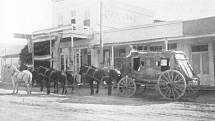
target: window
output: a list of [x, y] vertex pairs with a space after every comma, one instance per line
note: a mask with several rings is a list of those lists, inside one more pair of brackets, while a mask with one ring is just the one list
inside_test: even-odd
[[72, 19], [71, 20], [71, 24], [76, 24], [76, 19], [74, 18]]
[[76, 21], [76, 19], [74, 17], [72, 20], [71, 18], [71, 23], [73, 26], [72, 25], [74, 31], [75, 29], [76, 31], [76, 25], [75, 27]]
[[90, 27], [90, 19], [87, 19], [83, 21], [84, 26]]
[[138, 71], [140, 64], [140, 58], [133, 58], [133, 69], [137, 71]]
[[144, 46], [143, 49], [146, 50], [147, 50], [147, 46]]
[[[165, 71], [170, 69], [169, 62], [169, 58], [161, 58], [160, 62], [161, 70], [161, 71]], [[159, 64], [158, 63], [158, 65], [159, 65]]]
[[125, 57], [126, 55], [125, 48], [121, 48], [120, 50], [119, 48], [119, 57]]
[[150, 48], [150, 52], [151, 51], [157, 52], [162, 51], [162, 46], [151, 46]]
[[168, 44], [168, 50], [176, 50], [177, 48], [177, 43], [172, 43]]
[[138, 69], [138, 71], [142, 71], [144, 69], [145, 63], [143, 59], [140, 61], [140, 63]]
[[143, 46], [139, 46], [138, 45], [137, 50], [143, 50]]
[[84, 16], [83, 24], [85, 27], [89, 27], [90, 25], [90, 9], [88, 7], [85, 11]]
[[147, 46], [143, 46], [133, 45], [133, 48], [136, 50], [147, 50]]
[[192, 46], [192, 52], [197, 52], [208, 51], [208, 45], [194, 45], [196, 46]]
[[76, 30], [76, 10], [72, 10], [71, 13], [71, 19], [70, 23], [72, 24], [73, 28], [73, 30]]

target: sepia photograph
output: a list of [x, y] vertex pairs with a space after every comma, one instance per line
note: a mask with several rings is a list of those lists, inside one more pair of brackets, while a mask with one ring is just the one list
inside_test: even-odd
[[7, 0], [3, 0], [0, 5], [0, 29], [1, 35], [0, 46], [0, 121], [215, 121], [215, 0]]

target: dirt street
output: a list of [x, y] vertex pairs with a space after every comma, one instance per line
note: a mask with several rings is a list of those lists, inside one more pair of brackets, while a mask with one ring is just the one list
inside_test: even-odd
[[[182, 121], [215, 121], [215, 107], [214, 98], [209, 98], [206, 96], [201, 96], [194, 100], [199, 100], [197, 101], [175, 101], [175, 102], [163, 100], [159, 100], [147, 98], [140, 97], [130, 98], [126, 98], [115, 96], [96, 95], [94, 96], [72, 94], [68, 95], [55, 95], [57, 94], [46, 95], [39, 92], [33, 92], [33, 94], [29, 96], [26, 95], [26, 92], [20, 91], [18, 95], [11, 95], [12, 90], [0, 89], [0, 120], [3, 121], [144, 121]], [[211, 103], [206, 102], [205, 98], [210, 102]]]

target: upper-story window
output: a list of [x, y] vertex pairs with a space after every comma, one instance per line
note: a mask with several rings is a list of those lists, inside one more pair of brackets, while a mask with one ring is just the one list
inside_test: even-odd
[[83, 24], [85, 28], [88, 27], [90, 27], [90, 9], [88, 9], [90, 8], [86, 9], [84, 13], [84, 17]]
[[76, 10], [72, 10], [71, 13], [71, 18], [70, 23], [72, 24], [73, 28], [73, 30], [76, 30], [76, 14], [77, 16]]
[[76, 19], [74, 18], [71, 19], [71, 24], [76, 24]]
[[87, 19], [83, 21], [84, 26], [89, 27], [90, 27], [90, 19]]

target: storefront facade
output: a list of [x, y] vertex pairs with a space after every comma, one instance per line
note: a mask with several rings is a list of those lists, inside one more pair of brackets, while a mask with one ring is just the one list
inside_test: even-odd
[[[117, 30], [110, 32], [111, 31], [104, 32], [104, 38], [103, 36], [104, 41], [103, 56], [103, 62], [105, 66], [112, 66], [119, 69], [122, 72], [129, 73], [129, 64], [125, 60], [131, 49], [131, 45], [135, 49], [139, 50], [148, 51], [162, 51], [166, 49], [173, 50], [184, 51], [188, 58], [191, 63], [195, 73], [199, 76], [201, 81], [200, 84], [205, 85], [214, 86], [215, 81], [214, 80], [214, 60], [215, 50], [214, 46], [215, 36], [215, 27], [214, 29], [215, 21], [215, 17], [210, 17], [212, 18], [207, 18], [195, 20], [178, 22], [170, 22], [155, 24], [150, 25], [152, 26], [148, 26], [137, 28], [129, 28], [131, 29], [126, 28], [122, 30], [117, 31]], [[99, 58], [93, 63], [92, 64], [99, 67]], [[98, 53], [94, 58], [99, 57]], [[97, 47], [97, 52], [99, 49]]]

